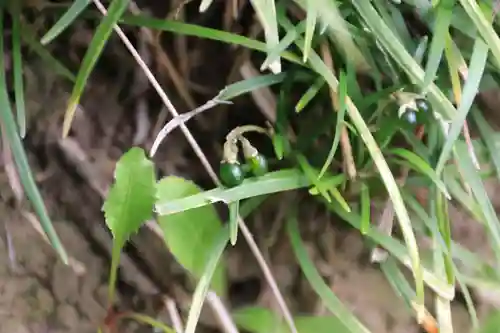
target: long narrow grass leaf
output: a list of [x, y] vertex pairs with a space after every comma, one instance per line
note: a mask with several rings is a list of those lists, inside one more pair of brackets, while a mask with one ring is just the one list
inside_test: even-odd
[[203, 206], [218, 202], [223, 202], [227, 204], [239, 200], [241, 200], [261, 195], [303, 188], [311, 185], [311, 181], [298, 170], [294, 169], [289, 169], [269, 173], [261, 177], [254, 179], [246, 179], [241, 185], [229, 189], [215, 188], [215, 189], [175, 200], [157, 201], [155, 208], [159, 215], [168, 215]]
[[21, 4], [18, 0], [11, 3], [12, 19], [12, 52], [13, 64], [14, 86], [14, 90], [17, 121], [19, 129], [19, 134], [23, 139], [26, 134], [26, 117], [24, 95], [23, 72], [23, 65], [21, 49]]
[[477, 40], [474, 44], [473, 54], [470, 62], [469, 71], [469, 75], [464, 85], [461, 102], [458, 109], [458, 112], [452, 123], [447, 135], [443, 148], [436, 167], [436, 172], [439, 174], [442, 170], [452, 150], [456, 140], [458, 138], [476, 95], [482, 78], [488, 56], [489, 46], [481, 40]]
[[107, 15], [103, 18], [96, 31], [84, 57], [75, 82], [64, 117], [62, 136], [66, 137], [69, 133], [72, 121], [87, 81], [104, 47], [112, 32], [114, 27], [128, 6], [130, 0], [113, 0], [109, 6]]
[[204, 271], [197, 285], [194, 293], [192, 302], [187, 319], [185, 333], [195, 333], [205, 298], [209, 290], [212, 278], [215, 272], [221, 258], [224, 250], [229, 240], [229, 233], [227, 227], [223, 227], [215, 239], [213, 246], [205, 266]]
[[301, 239], [298, 227], [298, 222], [295, 216], [290, 216], [287, 225], [288, 235], [294, 252], [302, 271], [310, 283], [312, 287], [325, 304], [325, 305], [332, 313], [338, 317], [350, 332], [355, 333], [371, 333], [356, 317], [355, 318], [349, 309], [345, 307], [342, 303], [332, 291], [325, 283], [321, 277], [308, 256]]
[[[27, 196], [31, 203], [40, 220], [41, 225], [51, 244], [62, 260], [66, 265], [68, 262], [68, 256], [52, 224], [52, 222], [47, 212], [42, 198], [32, 174], [22, 143], [17, 131], [17, 126], [14, 118], [12, 112], [8, 95], [6, 83], [4, 57], [0, 57], [0, 117], [3, 124], [2, 129], [5, 133], [10, 145], [21, 181]], [[3, 35], [0, 35], [0, 54], [4, 54], [4, 42]], [[0, 10], [0, 31], [3, 31], [3, 10]]]
[[453, 4], [456, 0], [441, 0], [438, 6], [436, 17], [434, 24], [433, 35], [432, 39], [424, 76], [423, 89], [425, 90], [428, 85], [433, 82], [438, 69], [441, 62], [443, 51], [445, 47], [446, 39], [451, 21], [452, 15]]
[[87, 7], [91, 2], [91, 0], [75, 0], [71, 5], [53, 26], [49, 30], [42, 38], [40, 42], [42, 45], [46, 45], [56, 38], [70, 25], [74, 22], [77, 18]]

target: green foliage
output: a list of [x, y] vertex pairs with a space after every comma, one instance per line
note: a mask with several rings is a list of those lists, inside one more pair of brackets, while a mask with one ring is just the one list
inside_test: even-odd
[[[287, 333], [291, 331], [288, 328], [276, 314], [266, 308], [256, 307], [246, 307], [237, 310], [232, 313], [233, 318], [236, 324], [241, 328], [252, 333]], [[295, 316], [294, 320], [298, 331], [302, 333], [319, 333], [342, 332], [346, 332], [346, 328], [336, 316]]]
[[[23, 87], [21, 45], [25, 43], [57, 71], [75, 83], [64, 122], [63, 135], [67, 135], [76, 108], [87, 81], [116, 23], [212, 40], [263, 53], [265, 58], [260, 67], [274, 72], [229, 85], [216, 96], [219, 103], [272, 85], [279, 90], [272, 143], [277, 160], [276, 171], [234, 182], [232, 189], [219, 188], [203, 191], [193, 182], [173, 176], [161, 180], [156, 188], [153, 166], [140, 149], [133, 148], [118, 162], [115, 181], [104, 206], [106, 221], [115, 238], [110, 286], [114, 284], [119, 253], [124, 243], [152, 213], [153, 206], [158, 214], [167, 247], [198, 282], [188, 320], [187, 331], [193, 333], [209, 286], [221, 294], [226, 293], [223, 253], [229, 239], [234, 245], [238, 231], [238, 213], [245, 216], [270, 194], [304, 188], [329, 210], [356, 229], [374, 245], [384, 248], [390, 255], [380, 268], [397, 293], [418, 317], [425, 315], [424, 283], [434, 291], [437, 321], [442, 333], [454, 333], [449, 308], [458, 284], [463, 291], [472, 321], [477, 329], [477, 317], [468, 289], [486, 284], [493, 289], [500, 289], [500, 276], [485, 273], [494, 267], [455, 242], [451, 234], [448, 199], [454, 199], [475, 218], [486, 233], [498, 267], [500, 260], [500, 223], [484, 187], [484, 179], [500, 173], [500, 159], [497, 147], [498, 135], [481, 113], [480, 106], [475, 104], [478, 92], [487, 88], [499, 89], [500, 53], [499, 22], [490, 3], [470, 0], [414, 1], [364, 1], [294, 0], [295, 5], [306, 13], [299, 20], [288, 10], [291, 3], [283, 0], [254, 0], [250, 2], [263, 29], [263, 41], [211, 28], [141, 15], [126, 15], [128, 0], [113, 0], [106, 16], [97, 15], [99, 23], [76, 78], [43, 47], [62, 33], [76, 20], [82, 18], [91, 1], [74, 1], [40, 41], [19, 17], [20, 7], [12, 0], [7, 7], [14, 19], [12, 29], [13, 79], [17, 124], [12, 114], [3, 64], [0, 91], [2, 129], [11, 146], [21, 180], [47, 235], [64, 261], [66, 255], [54, 231], [28, 166], [21, 139], [26, 130]], [[296, 325], [300, 332], [333, 331], [369, 332], [325, 285], [304, 250], [295, 216], [290, 216], [288, 234], [302, 271], [333, 316], [321, 317], [295, 317]], [[256, 333], [289, 331], [287, 326], [277, 323], [275, 316], [265, 309], [249, 308], [234, 313], [234, 318], [240, 327]], [[387, 195], [402, 232], [403, 242], [371, 225], [379, 219], [370, 212], [370, 204]], [[223, 228], [213, 206], [216, 201], [229, 205], [229, 228]], [[464, 124], [472, 117], [483, 140], [470, 141]], [[346, 154], [352, 154], [350, 165], [358, 171], [355, 180], [340, 172], [346, 168]], [[419, 237], [427, 237], [433, 246], [428, 250], [419, 249], [415, 240]], [[424, 205], [415, 194], [414, 187], [426, 187], [428, 194]], [[169, 131], [195, 115], [199, 112], [174, 118]], [[433, 106], [426, 112], [411, 113], [418, 108], [422, 98]], [[481, 332], [495, 331], [497, 316], [493, 316]], [[414, 283], [410, 283], [402, 273], [403, 266], [412, 270]], [[214, 1], [203, 0], [198, 9], [204, 13]], [[418, 126], [424, 126], [425, 139], [416, 135]], [[410, 172], [407, 180], [399, 178], [407, 167]], [[290, 100], [296, 91], [300, 92], [298, 101]], [[85, 17], [95, 18], [97, 14], [86, 11]], [[401, 98], [405, 93], [419, 96]], [[397, 110], [403, 111], [404, 117], [398, 117]], [[334, 65], [327, 58], [329, 52]], [[297, 135], [289, 135], [292, 128]]]
[[134, 147], [124, 154], [117, 163], [115, 171], [115, 181], [109, 192], [103, 207], [106, 224], [113, 234], [114, 240], [120, 247], [127, 241], [131, 234], [137, 232], [141, 225], [148, 220], [152, 218], [152, 211], [155, 199], [155, 180], [154, 167], [151, 161], [147, 159], [145, 153], [142, 149]]
[[[205, 267], [210, 258], [210, 248], [215, 241], [222, 225], [217, 213], [212, 205], [207, 204], [190, 210], [184, 209], [176, 213], [168, 215], [159, 215], [158, 221], [163, 231], [164, 239], [168, 248], [180, 264], [184, 266], [196, 279], [200, 279], [204, 273]], [[162, 179], [157, 186], [157, 199], [162, 202], [173, 202], [198, 195], [203, 193], [200, 188], [192, 182], [179, 177], [171, 176]], [[212, 288], [222, 295], [226, 293], [226, 280], [224, 266], [220, 265], [215, 271], [212, 281]]]

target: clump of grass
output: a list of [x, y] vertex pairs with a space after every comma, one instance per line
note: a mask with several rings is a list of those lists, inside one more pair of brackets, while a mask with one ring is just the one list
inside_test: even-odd
[[[41, 40], [45, 44], [52, 41], [84, 12], [100, 21], [77, 75], [65, 118], [63, 136], [67, 135], [81, 94], [107, 40], [114, 31], [118, 32], [175, 119], [164, 130], [154, 149], [169, 132], [179, 126], [216, 184], [214, 190], [202, 191], [185, 181], [168, 178], [159, 182], [156, 189], [148, 179], [147, 192], [139, 196], [133, 188], [146, 188], [140, 183], [115, 184], [116, 188], [136, 194], [136, 201], [118, 200], [117, 191], [106, 207], [108, 225], [115, 235], [120, 234], [114, 256], [115, 265], [122, 246], [129, 234], [137, 229], [143, 219], [135, 219], [126, 229], [115, 220], [128, 218], [119, 212], [134, 202], [145, 202], [144, 217], [154, 201], [159, 221], [166, 233], [166, 245], [199, 282], [187, 323], [187, 332], [194, 332], [201, 307], [215, 275], [218, 294], [225, 291], [219, 260], [229, 238], [229, 230], [214, 221], [210, 231], [212, 243], [207, 242], [207, 258], [198, 258], [199, 244], [186, 245], [175, 241], [175, 233], [184, 234], [205, 216], [199, 212], [220, 200], [231, 207], [231, 242], [236, 241], [237, 224], [251, 247], [253, 240], [240, 215], [256, 208], [252, 200], [277, 192], [307, 187], [319, 202], [347, 222], [375, 244], [373, 258], [426, 332], [454, 332], [450, 308], [458, 285], [464, 294], [475, 331], [479, 330], [479, 324], [469, 290], [486, 284], [499, 288], [499, 274], [489, 274], [500, 262], [500, 223], [483, 185], [485, 178], [499, 176], [500, 164], [495, 147], [498, 136], [484, 119], [475, 99], [483, 89], [498, 89], [500, 62], [500, 39], [497, 34], [498, 22], [492, 5], [469, 0], [415, 1], [345, 1], [340, 3], [324, 0], [250, 1], [263, 30], [263, 41], [216, 29], [127, 12], [128, 0], [112, 0], [107, 10], [97, 1], [74, 1]], [[116, 25], [125, 25], [214, 40], [259, 53], [265, 58], [260, 65], [262, 76], [230, 85], [200, 109], [180, 116], [153, 76]], [[276, 120], [269, 134], [275, 153], [277, 171], [248, 179], [234, 188], [224, 188], [185, 124], [191, 117], [220, 103], [227, 103], [241, 95], [271, 85], [277, 92]], [[343, 331], [370, 332], [324, 284], [302, 246], [296, 216], [292, 210], [287, 230], [299, 264], [315, 290], [338, 321], [326, 323]], [[460, 247], [451, 236], [451, 223], [448, 212], [451, 199], [457, 201], [481, 223], [495, 257], [495, 264], [487, 263], [475, 254]], [[22, 179], [41, 216], [45, 216], [23, 155], [19, 132], [24, 133], [21, 76], [15, 77], [18, 126], [8, 108], [3, 108], [2, 122], [7, 129]], [[312, 328], [290, 314], [265, 263], [260, 263], [275, 293], [290, 330], [302, 332]], [[146, 163], [146, 158], [135, 150], [125, 155], [121, 171]], [[371, 216], [370, 203], [387, 198], [382, 217]], [[434, 291], [435, 309], [426, 309], [424, 301], [424, 286]], [[417, 236], [427, 237], [432, 243], [430, 253], [423, 253], [416, 242]], [[41, 220], [56, 249], [63, 253], [51, 229], [49, 219]], [[401, 241], [391, 234], [396, 220], [403, 236]], [[413, 272], [413, 281], [408, 281], [401, 273], [403, 266]], [[481, 139], [471, 140], [469, 130], [473, 123]], [[15, 38], [22, 39], [22, 27], [17, 21]], [[200, 12], [210, 7], [212, 1], [201, 1]], [[162, 188], [167, 181], [175, 184], [169, 193]], [[9, 105], [3, 83], [4, 107]], [[19, 8], [7, 6], [13, 16]], [[172, 225], [169, 219], [176, 219], [181, 227]], [[18, 58], [15, 69], [22, 67]], [[327, 136], [329, 144], [321, 144]]]

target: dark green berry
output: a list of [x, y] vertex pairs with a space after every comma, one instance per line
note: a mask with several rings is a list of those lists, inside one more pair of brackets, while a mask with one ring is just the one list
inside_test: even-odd
[[415, 104], [417, 108], [418, 111], [427, 112], [430, 110], [431, 110], [431, 106], [429, 102], [425, 99], [421, 98], [419, 98], [415, 100]]
[[250, 165], [251, 171], [253, 175], [258, 177], [262, 176], [268, 172], [268, 165], [267, 160], [264, 155], [260, 154], [258, 154], [254, 156], [250, 158], [249, 158], [248, 162]]
[[416, 123], [417, 119], [416, 115], [416, 111], [415, 110], [411, 108], [407, 108], [404, 115], [408, 123], [412, 124]]
[[243, 182], [244, 178], [244, 173], [240, 165], [236, 163], [221, 162], [219, 172], [219, 174], [222, 184], [227, 187], [234, 187], [239, 185]]

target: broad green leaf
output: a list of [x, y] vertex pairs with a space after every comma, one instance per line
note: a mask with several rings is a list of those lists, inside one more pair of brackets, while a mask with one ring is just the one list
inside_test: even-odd
[[[219, 263], [229, 239], [228, 227], [219, 227], [219, 229], [212, 240], [198, 239], [202, 242], [208, 241], [208, 246], [206, 249], [208, 255], [206, 263], [203, 267], [203, 272], [195, 290], [186, 325], [185, 333], [195, 333], [196, 327], [199, 321], [200, 314], [213, 277], [219, 278], [217, 274], [220, 267]], [[194, 255], [202, 256], [203, 252], [196, 253], [195, 251]]]
[[81, 64], [72, 93], [70, 97], [68, 106], [66, 110], [64, 118], [62, 136], [65, 137], [69, 134], [71, 124], [82, 94], [86, 85], [88, 79], [104, 47], [112, 32], [114, 27], [128, 6], [130, 0], [113, 0], [109, 6], [107, 14], [102, 20], [94, 34], [94, 35]]
[[91, 2], [91, 0], [75, 0], [71, 5], [53, 26], [49, 30], [42, 38], [40, 42], [43, 46], [49, 43], [62, 33], [68, 26], [74, 22], [77, 18], [87, 7]]
[[[231, 314], [237, 326], [246, 331], [253, 333], [289, 333], [290, 330], [286, 324], [281, 321], [278, 315], [266, 308], [250, 306], [238, 309]], [[336, 316], [296, 316], [294, 319], [298, 332], [303, 333], [320, 333], [345, 332], [346, 328]]]
[[152, 213], [155, 197], [155, 176], [153, 163], [147, 159], [145, 153], [141, 148], [133, 147], [121, 157], [116, 166], [114, 175], [115, 181], [109, 192], [103, 207], [106, 223], [113, 235], [115, 242], [122, 246], [127, 241], [131, 234], [137, 232], [141, 225], [147, 220], [152, 218]]
[[344, 306], [330, 288], [323, 280], [319, 273], [310, 259], [303, 244], [299, 233], [298, 224], [294, 214], [290, 214], [289, 220], [287, 224], [287, 229], [289, 238], [294, 252], [302, 271], [314, 290], [324, 303], [327, 308], [341, 321], [349, 332], [358, 333], [371, 333], [351, 312], [348, 308]]
[[[198, 279], [202, 278], [206, 266], [210, 259], [210, 251], [211, 247], [214, 243], [221, 228], [222, 224], [214, 206], [207, 203], [197, 208], [161, 216], [158, 217], [158, 221], [162, 229], [165, 242], [169, 250], [180, 264], [191, 273], [194, 278]], [[198, 186], [191, 181], [175, 176], [169, 176], [164, 178], [158, 183], [157, 190], [157, 198], [158, 202], [172, 203], [204, 194]], [[217, 293], [222, 296], [226, 293], [226, 280], [223, 266], [220, 265], [214, 273], [212, 282], [212, 286]]]
[[23, 72], [23, 63], [21, 49], [21, 5], [20, 1], [11, 1], [12, 33], [12, 55], [13, 63], [14, 85], [14, 91], [17, 116], [17, 120], [19, 128], [19, 133], [22, 138], [24, 138], [26, 134], [26, 121], [24, 95]]
[[[7, 87], [5, 70], [6, 66], [4, 62], [5, 57], [0, 56], [0, 118], [2, 125], [1, 131], [4, 131], [11, 149], [20, 179], [22, 185], [26, 194], [39, 218], [41, 226], [51, 244], [63, 262], [68, 264], [68, 256], [53, 226], [44, 204], [43, 199], [39, 191], [29, 165], [21, 140], [17, 131], [17, 126], [12, 112]], [[4, 31], [3, 16], [4, 18], [3, 6], [0, 5], [0, 31]], [[0, 54], [4, 55], [4, 42], [3, 35], [0, 35]]]
[[248, 178], [239, 186], [227, 189], [217, 188], [203, 192], [190, 193], [189, 195], [179, 196], [174, 199], [168, 196], [165, 198], [159, 195], [155, 206], [156, 212], [160, 215], [168, 215], [182, 212], [209, 205], [216, 202], [223, 202], [227, 204], [232, 202], [249, 198], [256, 196], [297, 189], [307, 187], [312, 183], [298, 170], [294, 169], [288, 169], [269, 173], [263, 176], [256, 178]]

